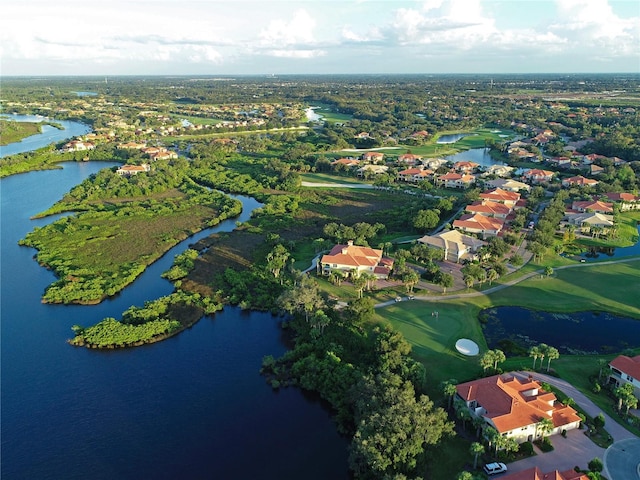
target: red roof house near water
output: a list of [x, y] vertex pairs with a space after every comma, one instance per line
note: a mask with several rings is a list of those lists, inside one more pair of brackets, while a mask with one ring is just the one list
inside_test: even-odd
[[393, 266], [393, 260], [383, 256], [382, 250], [361, 246], [353, 245], [353, 241], [349, 241], [346, 245], [339, 244], [334, 246], [330, 252], [322, 257], [320, 263], [323, 274], [328, 274], [332, 270], [339, 270], [345, 272], [365, 272], [373, 274], [382, 279], [386, 279], [389, 275]]

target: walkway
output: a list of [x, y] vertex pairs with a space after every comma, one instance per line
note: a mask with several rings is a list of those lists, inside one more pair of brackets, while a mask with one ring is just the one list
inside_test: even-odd
[[[465, 293], [457, 293], [435, 297], [430, 297], [416, 296], [415, 299], [425, 301], [439, 301], [465, 298], [469, 298], [486, 295], [506, 288], [538, 275], [544, 275], [544, 269], [539, 269], [507, 282], [485, 290]], [[586, 268], [596, 266], [640, 261], [640, 257], [632, 257], [618, 260], [614, 260], [602, 262], [584, 263], [555, 267], [555, 271], [573, 268]], [[394, 303], [393, 301], [380, 303], [375, 305], [375, 308], [381, 308]]]

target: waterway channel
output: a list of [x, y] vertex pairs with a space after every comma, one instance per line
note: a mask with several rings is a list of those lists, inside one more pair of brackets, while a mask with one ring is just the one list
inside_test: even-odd
[[34, 150], [75, 137], [87, 134], [92, 130], [89, 126], [79, 122], [62, 120], [55, 120], [40, 116], [33, 115], [1, 114], [0, 118], [6, 119], [18, 122], [31, 122], [40, 123], [45, 121], [49, 121], [63, 127], [59, 128], [49, 125], [42, 125], [40, 133], [25, 138], [18, 142], [12, 143], [4, 146], [0, 146], [0, 158], [11, 155], [28, 152]]
[[[170, 266], [173, 256], [198, 238], [188, 239], [159, 260], [121, 294], [96, 306], [69, 306], [41, 304], [40, 298], [46, 286], [54, 280], [53, 274], [36, 263], [33, 249], [18, 246], [17, 241], [36, 226], [48, 223], [51, 219], [30, 220], [31, 216], [49, 207], [72, 187], [100, 169], [113, 165], [102, 162], [64, 163], [64, 169], [34, 172], [0, 179], [1, 195], [1, 337], [2, 453], [1, 475], [3, 479], [193, 479], [208, 478], [347, 479], [347, 440], [338, 435], [327, 408], [295, 388], [273, 391], [258, 373], [263, 355], [280, 356], [286, 349], [278, 319], [266, 313], [244, 312], [231, 306], [211, 317], [204, 317], [195, 326], [163, 342], [132, 349], [101, 351], [70, 347], [66, 342], [74, 324], [89, 325], [109, 316], [117, 318], [127, 308], [169, 293], [173, 286], [159, 275]], [[228, 220], [215, 227], [216, 231], [232, 230], [237, 220], [245, 221], [259, 202], [242, 196], [245, 208], [240, 218]]]

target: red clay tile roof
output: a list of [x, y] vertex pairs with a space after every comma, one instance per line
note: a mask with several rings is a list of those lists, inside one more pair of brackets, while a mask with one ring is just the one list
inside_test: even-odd
[[585, 474], [571, 470], [560, 472], [557, 470], [547, 473], [542, 473], [538, 467], [533, 467], [529, 469], [502, 476], [502, 480], [588, 480], [588, 478]]
[[609, 212], [613, 212], [613, 203], [607, 203], [597, 200], [599, 201], [574, 201], [572, 205], [572, 209], [579, 211], [593, 210], [606, 213]]
[[620, 355], [611, 361], [609, 365], [634, 378], [640, 380], [640, 356], [630, 357], [624, 355]]
[[507, 216], [511, 211], [512, 209], [501, 203], [495, 202], [488, 200], [484, 200], [480, 201], [477, 201], [471, 204], [466, 207], [466, 211], [483, 214], [490, 215], [500, 215]]
[[382, 250], [372, 249], [373, 248], [351, 245], [342, 245], [338, 244], [333, 247], [329, 254], [323, 256], [321, 260], [321, 264], [332, 264], [345, 265], [355, 267], [363, 266], [374, 267], [378, 265], [382, 258]]
[[613, 201], [617, 201], [636, 202], [640, 200], [640, 197], [637, 196], [630, 193], [624, 192], [620, 193], [605, 193], [604, 196]]
[[471, 229], [478, 229], [486, 231], [499, 231], [504, 226], [504, 222], [500, 219], [485, 216], [478, 214], [468, 214], [466, 215], [462, 215], [458, 220], [454, 220], [453, 224], [454, 228]]
[[516, 202], [521, 198], [519, 193], [501, 189], [502, 188], [495, 188], [495, 189], [484, 192], [479, 195], [481, 199], [485, 199], [499, 202], [503, 202], [507, 201], [512, 202]]
[[487, 411], [483, 416], [491, 420], [498, 431], [502, 433], [537, 423], [541, 418], [550, 418], [556, 427], [580, 421], [580, 419], [572, 408], [556, 402], [555, 394], [543, 391], [539, 383], [532, 380], [520, 380], [514, 377], [496, 375], [491, 377], [483, 378], [457, 385], [457, 394], [466, 401], [474, 400]]

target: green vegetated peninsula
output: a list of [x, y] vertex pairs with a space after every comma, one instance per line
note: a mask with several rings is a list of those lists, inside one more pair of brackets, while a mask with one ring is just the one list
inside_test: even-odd
[[24, 138], [41, 132], [41, 123], [33, 122], [18, 122], [2, 119], [0, 117], [0, 145], [6, 145], [11, 143], [18, 142]]
[[[636, 250], [612, 264], [594, 256], [637, 244], [640, 215], [640, 101], [637, 77], [518, 77], [381, 77], [355, 78], [234, 79], [228, 82], [181, 79], [115, 79], [109, 82], [110, 95], [118, 91], [117, 109], [108, 95], [82, 99], [83, 120], [94, 127], [96, 148], [77, 156], [123, 161], [128, 168], [104, 170], [77, 186], [43, 215], [72, 211], [76, 213], [28, 234], [22, 243], [38, 248], [38, 261], [55, 271], [59, 279], [46, 290], [43, 301], [61, 303], [94, 303], [116, 293], [182, 237], [237, 214], [240, 205], [218, 191], [250, 195], [264, 204], [232, 232], [205, 237], [177, 256], [164, 277], [174, 282], [175, 292], [89, 326], [74, 326], [74, 345], [105, 349], [134, 346], [165, 339], [226, 304], [284, 314], [283, 326], [292, 347], [282, 358], [265, 357], [261, 371], [275, 389], [294, 386], [317, 393], [331, 405], [339, 430], [350, 437], [349, 467], [355, 478], [427, 478], [447, 480], [483, 475], [476, 461], [513, 461], [531, 454], [533, 446], [508, 442], [498, 449], [489, 430], [452, 401], [456, 384], [511, 370], [530, 368], [527, 346], [510, 344], [510, 351], [489, 350], [478, 314], [484, 308], [516, 305], [559, 312], [593, 310], [640, 318], [637, 290], [640, 268]], [[615, 391], [603, 385], [596, 360], [609, 361], [614, 355], [560, 356], [552, 345], [543, 366], [568, 380], [636, 433], [633, 417], [617, 413]], [[479, 356], [464, 356], [454, 346], [460, 338], [472, 339], [480, 348]], [[303, 112], [317, 98], [328, 119], [308, 122]], [[16, 159], [11, 169], [36, 168], [32, 158]], [[78, 100], [65, 99], [59, 103], [72, 112]], [[458, 152], [468, 152], [469, 157], [442, 158]], [[92, 90], [96, 86], [79, 84], [74, 90]], [[56, 162], [54, 151], [47, 153], [47, 162]], [[637, 344], [624, 353], [638, 355]]]
[[180, 167], [179, 163], [157, 162], [150, 171], [131, 178], [119, 174], [113, 169], [106, 169], [75, 187], [59, 202], [40, 216], [70, 211], [78, 212], [29, 233], [20, 244], [38, 249], [36, 260], [56, 273], [58, 280], [48, 287], [42, 300], [51, 303], [96, 303], [117, 293], [142, 273], [144, 269], [180, 241], [204, 228], [216, 225], [222, 220], [236, 216], [241, 212], [241, 203], [213, 189], [198, 184], [188, 176], [186, 166]]

